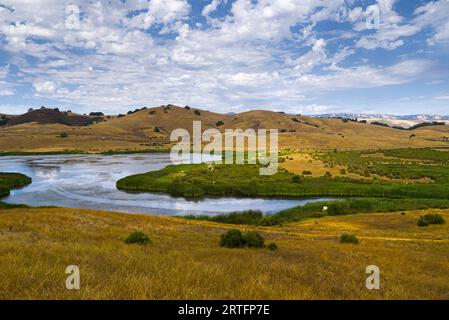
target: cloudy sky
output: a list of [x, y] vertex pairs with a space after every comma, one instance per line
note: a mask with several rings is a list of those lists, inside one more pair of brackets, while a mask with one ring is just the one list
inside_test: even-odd
[[267, 109], [307, 114], [334, 112], [361, 112], [407, 114], [424, 113], [449, 114], [449, 0], [428, 1], [392, 0], [126, 0], [0, 0], [0, 113], [21, 113], [30, 107], [55, 106], [79, 112], [102, 111], [106, 113], [117, 113], [143, 106], [155, 106], [168, 103], [192, 106], [225, 113], [253, 109]]

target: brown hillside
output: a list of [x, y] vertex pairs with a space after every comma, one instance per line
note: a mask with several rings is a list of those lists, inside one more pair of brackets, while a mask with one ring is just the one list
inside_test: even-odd
[[8, 122], [9, 121], [15, 117], [15, 116], [4, 114], [0, 113], [0, 126], [3, 126], [7, 124]]
[[[99, 152], [113, 150], [131, 151], [158, 148], [166, 148], [170, 146], [169, 137], [171, 131], [177, 128], [183, 128], [191, 132], [193, 120], [202, 120], [202, 129], [212, 128], [227, 129], [279, 129], [280, 148], [305, 149], [364, 149], [422, 147], [448, 147], [449, 143], [445, 137], [449, 137], [449, 130], [447, 126], [426, 127], [411, 131], [401, 130], [361, 123], [347, 122], [337, 119], [322, 119], [299, 116], [294, 116], [276, 112], [257, 110], [231, 115], [226, 115], [192, 108], [188, 110], [177, 106], [146, 108], [132, 114], [120, 117], [105, 117], [103, 122], [85, 126], [68, 126], [59, 124], [40, 124], [35, 122], [12, 126], [4, 126], [0, 128], [0, 151], [60, 151], [77, 149], [90, 152]], [[61, 132], [68, 133], [66, 138], [60, 138]], [[224, 123], [217, 127], [219, 121]]]
[[[203, 128], [207, 128], [216, 127], [216, 122], [225, 119], [225, 115], [192, 108], [188, 110], [184, 108], [173, 106], [150, 108], [122, 117], [113, 119], [107, 122], [96, 124], [91, 129], [107, 133], [111, 132], [128, 134], [131, 133], [138, 136], [155, 136], [153, 135], [162, 136], [167, 135], [176, 128], [185, 128], [191, 132], [193, 121], [202, 121]], [[156, 127], [159, 129], [159, 133], [154, 132]]]
[[80, 115], [66, 112], [62, 112], [56, 109], [42, 108], [37, 110], [33, 110], [24, 114], [8, 120], [6, 124], [11, 126], [18, 125], [27, 123], [48, 124], [60, 124], [70, 126], [87, 126], [93, 124], [94, 122], [102, 120], [102, 118], [85, 116]]

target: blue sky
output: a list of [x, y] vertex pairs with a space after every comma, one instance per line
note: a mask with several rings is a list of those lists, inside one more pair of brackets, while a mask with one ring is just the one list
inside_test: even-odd
[[21, 113], [32, 107], [44, 105], [80, 112], [101, 111], [112, 114], [144, 106], [156, 106], [168, 103], [193, 106], [223, 113], [257, 109], [266, 109], [307, 114], [342, 112], [413, 114], [422, 113], [449, 114], [449, 1], [369, 0], [128, 0], [91, 1], [74, 0], [0, 0], [0, 113]]

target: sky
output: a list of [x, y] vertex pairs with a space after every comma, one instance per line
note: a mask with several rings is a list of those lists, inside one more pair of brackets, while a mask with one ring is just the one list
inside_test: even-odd
[[109, 114], [124, 113], [132, 109], [170, 104], [200, 108], [223, 113], [260, 109], [306, 114], [337, 113], [342, 112], [404, 114], [449, 114], [449, 0], [426, 1], [396, 0], [112, 0], [0, 0], [0, 113], [18, 114], [43, 105], [81, 113], [102, 112]]

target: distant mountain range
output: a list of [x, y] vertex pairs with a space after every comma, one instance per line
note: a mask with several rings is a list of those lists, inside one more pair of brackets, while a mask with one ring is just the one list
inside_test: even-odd
[[426, 114], [404, 115], [380, 114], [356, 113], [330, 113], [326, 114], [313, 115], [312, 117], [323, 118], [337, 118], [352, 119], [356, 119], [360, 121], [364, 120], [368, 122], [379, 122], [387, 124], [393, 126], [410, 127], [420, 123], [429, 122], [444, 122], [449, 123], [449, 115], [434, 115]]
[[354, 113], [353, 113], [330, 113], [326, 114], [313, 115], [313, 117], [324, 118], [345, 118], [352, 119], [356, 118], [361, 120], [368, 119], [376, 119], [397, 120], [423, 121], [430, 121], [449, 120], [449, 115], [433, 115], [427, 114], [405, 115], [379, 114]]

